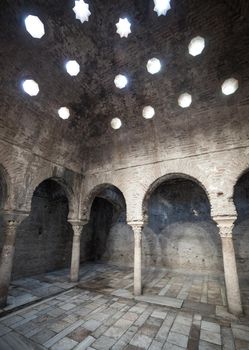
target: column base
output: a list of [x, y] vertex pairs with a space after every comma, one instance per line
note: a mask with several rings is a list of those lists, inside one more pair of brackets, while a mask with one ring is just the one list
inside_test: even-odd
[[238, 303], [234, 304], [233, 305], [230, 301], [228, 308], [229, 312], [234, 315], [238, 317], [243, 315], [243, 311], [242, 306], [237, 304]]
[[70, 277], [70, 281], [74, 283], [78, 282], [79, 280], [78, 276], [72, 276], [74, 277]]
[[0, 290], [0, 308], [3, 308], [7, 306], [7, 299], [8, 291], [8, 287], [1, 287]]
[[141, 296], [142, 295], [142, 291], [140, 290], [136, 290], [134, 287], [134, 293], [133, 291], [134, 296]]

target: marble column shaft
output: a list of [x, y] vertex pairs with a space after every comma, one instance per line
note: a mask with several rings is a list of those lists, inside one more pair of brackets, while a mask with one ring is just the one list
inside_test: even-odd
[[224, 218], [216, 219], [219, 228], [222, 245], [222, 250], [224, 267], [224, 271], [226, 287], [226, 291], [229, 311], [234, 314], [238, 315], [242, 314], [242, 307], [238, 275], [237, 270], [235, 253], [232, 234], [233, 224], [235, 220], [235, 217]]
[[73, 229], [74, 233], [73, 238], [72, 250], [71, 263], [70, 278], [72, 282], [77, 282], [79, 279], [80, 258], [80, 248], [81, 232], [83, 227], [83, 223], [79, 222], [75, 223], [76, 222], [71, 222]]
[[1, 255], [0, 260], [0, 307], [6, 306], [7, 302], [8, 291], [10, 283], [14, 256], [15, 249], [16, 233], [16, 229], [18, 222], [14, 219], [6, 220], [5, 229], [5, 237]]
[[133, 222], [129, 223], [133, 230], [134, 234], [134, 295], [138, 296], [142, 294], [142, 229], [143, 223], [141, 222]]

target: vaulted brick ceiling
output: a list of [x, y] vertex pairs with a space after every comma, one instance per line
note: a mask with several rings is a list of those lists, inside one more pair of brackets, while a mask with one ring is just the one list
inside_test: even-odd
[[[222, 81], [229, 76], [238, 76], [243, 84], [248, 66], [248, 31], [249, 25], [245, 17], [237, 15], [227, 1], [171, 0], [172, 8], [167, 15], [158, 17], [153, 10], [153, 0], [88, 0], [91, 13], [89, 21], [83, 24], [75, 18], [73, 10], [74, 1], [49, 0], [8, 0], [0, 3], [0, 52], [2, 57], [0, 61], [1, 79], [1, 118], [8, 113], [10, 120], [12, 115], [18, 120], [17, 116], [26, 115], [31, 124], [35, 124], [35, 119], [42, 119], [64, 138], [83, 145], [90, 145], [101, 141], [95, 138], [100, 136], [112, 138], [115, 132], [110, 127], [111, 118], [118, 117], [122, 119], [123, 127], [119, 132], [119, 137], [130, 131], [142, 133], [151, 128], [152, 121], [145, 121], [142, 117], [142, 108], [148, 103], [156, 109], [155, 123], [172, 128], [173, 122], [177, 125], [181, 125], [186, 112], [180, 109], [176, 102], [180, 93], [188, 91], [193, 95], [193, 106], [190, 113], [192, 118], [199, 119], [200, 113], [209, 109], [226, 106], [227, 102], [220, 98], [220, 86]], [[24, 19], [27, 14], [38, 15], [45, 25], [46, 35], [40, 40], [33, 39], [25, 30]], [[207, 46], [203, 54], [195, 58], [188, 54], [188, 43], [196, 35], [201, 35], [205, 38]], [[40, 93], [35, 99], [28, 96], [21, 90], [21, 80], [30, 76], [39, 83]], [[132, 32], [127, 39], [116, 34], [115, 24], [121, 16], [127, 16], [132, 24]], [[75, 59], [80, 63], [81, 71], [77, 77], [73, 78], [66, 73], [64, 66], [66, 59]], [[152, 57], [158, 57], [163, 65], [161, 73], [153, 76], [146, 71], [146, 62]], [[125, 73], [129, 79], [129, 87], [119, 91], [112, 82], [117, 73]], [[71, 111], [71, 118], [65, 122], [58, 118], [57, 111], [60, 106], [68, 106]], [[248, 103], [248, 95], [242, 89], [235, 98], [231, 98], [229, 104]], [[13, 133], [10, 126], [9, 135], [5, 134], [6, 139]], [[24, 142], [29, 143], [29, 138], [26, 134]]]

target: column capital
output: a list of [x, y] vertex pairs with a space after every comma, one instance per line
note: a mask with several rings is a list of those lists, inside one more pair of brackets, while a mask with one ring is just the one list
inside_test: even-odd
[[219, 233], [222, 239], [223, 238], [232, 238], [232, 232], [234, 225], [235, 220], [236, 222], [237, 217], [235, 216], [214, 216], [213, 218], [215, 222], [216, 222], [219, 229]]
[[143, 221], [131, 221], [126, 223], [130, 226], [131, 226], [134, 231], [141, 231], [144, 225]]
[[87, 224], [88, 222], [88, 220], [84, 219], [83, 220], [75, 219], [68, 219], [68, 222], [73, 226], [83, 226]]
[[81, 233], [83, 226], [87, 224], [87, 221], [81, 220], [68, 220], [69, 223], [71, 223], [74, 233], [75, 236], [80, 236], [81, 234]]
[[24, 219], [28, 217], [30, 213], [29, 212], [19, 211], [3, 211], [5, 225], [9, 226], [10, 227], [14, 227], [20, 224]]

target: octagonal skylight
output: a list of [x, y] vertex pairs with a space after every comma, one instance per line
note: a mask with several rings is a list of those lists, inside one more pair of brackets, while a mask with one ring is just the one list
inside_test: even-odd
[[128, 84], [128, 80], [126, 76], [120, 74], [116, 76], [114, 80], [114, 83], [117, 88], [122, 89]]
[[66, 63], [66, 69], [69, 75], [73, 76], [77, 76], [79, 74], [80, 70], [80, 65], [76, 62], [78, 61], [72, 60], [71, 60]]
[[147, 63], [147, 69], [150, 74], [154, 74], [158, 73], [161, 69], [161, 65], [160, 60], [156, 58], [154, 58], [150, 59]]
[[147, 106], [143, 108], [143, 110], [142, 114], [145, 119], [150, 119], [154, 117], [155, 113], [155, 111], [153, 107], [151, 106]]
[[131, 32], [131, 24], [128, 20], [127, 18], [119, 18], [119, 22], [117, 23], [116, 24], [117, 29], [116, 33], [118, 33], [122, 39], [123, 36], [124, 37], [126, 37], [126, 39]]
[[58, 110], [58, 114], [60, 118], [65, 120], [69, 118], [70, 116], [70, 112], [68, 108], [66, 107], [62, 107]]
[[33, 38], [37, 38], [40, 39], [45, 33], [45, 31], [44, 26], [42, 22], [37, 16], [29, 15], [25, 18], [25, 25], [26, 29]]
[[192, 101], [192, 96], [188, 93], [184, 93], [180, 95], [178, 99], [178, 103], [180, 107], [185, 108], [189, 107], [191, 105]]
[[222, 85], [222, 90], [223, 94], [228, 95], [230, 95], [236, 92], [239, 86], [238, 80], [234, 78], [230, 78], [226, 80], [225, 80], [223, 84]]
[[39, 86], [35, 81], [31, 79], [26, 79], [28, 80], [23, 81], [22, 85], [23, 89], [28, 95], [32, 96], [36, 96], [39, 92]]
[[172, 9], [171, 8], [170, 4], [170, 0], [154, 0], [154, 6], [155, 4], [154, 11], [158, 13], [157, 14], [158, 16], [165, 15], [167, 14], [168, 10]]
[[189, 54], [193, 56], [196, 56], [201, 54], [205, 47], [205, 42], [204, 38], [198, 36], [194, 38], [190, 41], [189, 47], [188, 45]]
[[75, 5], [73, 9], [73, 10], [75, 13], [76, 19], [80, 20], [82, 24], [83, 22], [88, 21], [88, 19], [91, 14], [91, 12], [89, 10], [89, 5], [82, 0], [77, 0], [75, 1]]
[[120, 128], [122, 125], [122, 123], [120, 119], [118, 118], [113, 118], [111, 122], [111, 127], [116, 130]]

